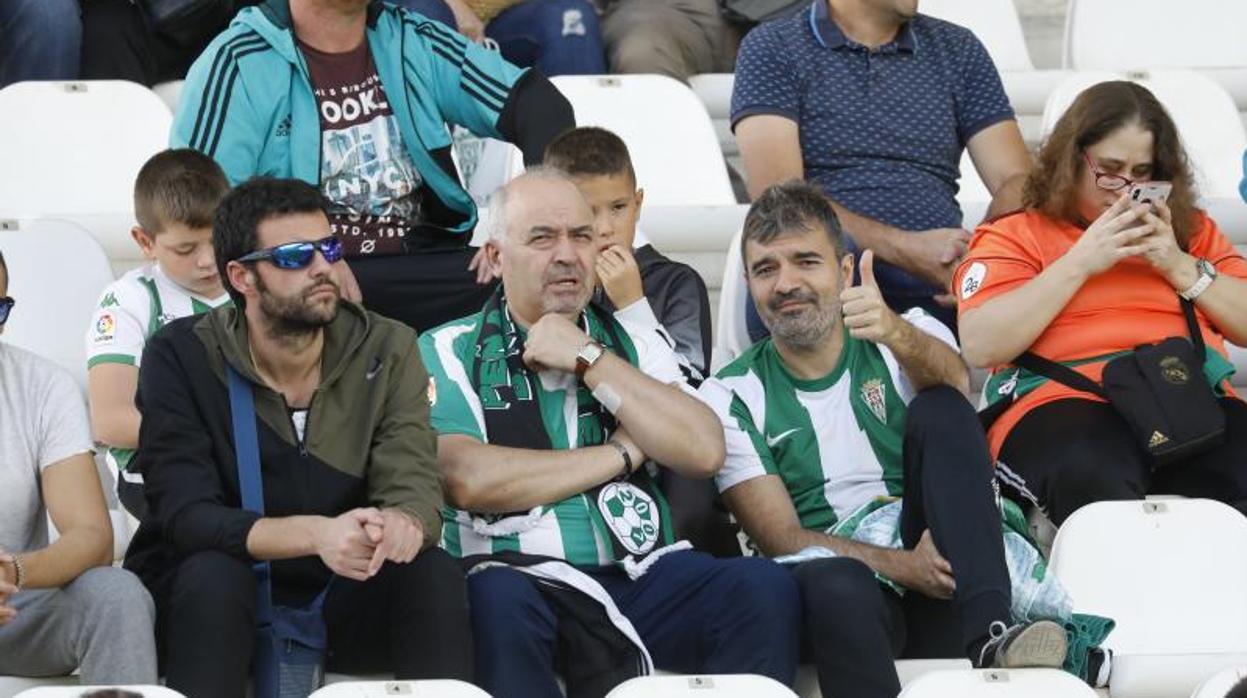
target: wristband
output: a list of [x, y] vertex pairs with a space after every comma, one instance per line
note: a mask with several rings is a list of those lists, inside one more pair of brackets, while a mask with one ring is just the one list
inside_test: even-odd
[[621, 482], [626, 480], [631, 476], [633, 469], [633, 465], [631, 456], [626, 446], [614, 439], [609, 439], [606, 444], [612, 446], [619, 452], [623, 459], [624, 466], [621, 472], [610, 480], [610, 482]]
[[15, 573], [14, 586], [20, 591], [24, 588], [26, 575], [24, 567], [20, 559], [17, 555], [12, 555], [11, 558]]

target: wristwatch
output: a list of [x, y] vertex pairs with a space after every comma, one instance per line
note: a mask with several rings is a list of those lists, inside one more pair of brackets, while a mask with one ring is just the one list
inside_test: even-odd
[[589, 340], [586, 344], [581, 347], [577, 354], [576, 359], [575, 374], [577, 378], [583, 380], [584, 375], [605, 353], [605, 347], [600, 343], [594, 340]]
[[1214, 265], [1206, 259], [1200, 257], [1196, 262], [1196, 267], [1200, 275], [1198, 279], [1189, 287], [1183, 291], [1179, 292], [1180, 297], [1188, 301], [1194, 301], [1208, 288], [1216, 277], [1218, 273]]

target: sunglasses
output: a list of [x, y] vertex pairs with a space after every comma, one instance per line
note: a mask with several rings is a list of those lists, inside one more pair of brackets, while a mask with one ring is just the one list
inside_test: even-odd
[[14, 298], [8, 297], [0, 297], [0, 325], [4, 325], [9, 316], [11, 310], [16, 302]]
[[243, 263], [267, 260], [280, 269], [292, 270], [305, 268], [312, 263], [315, 254], [318, 249], [326, 261], [331, 264], [338, 262], [343, 258], [343, 246], [338, 238], [331, 236], [312, 242], [292, 242], [265, 249], [254, 251], [235, 260]]

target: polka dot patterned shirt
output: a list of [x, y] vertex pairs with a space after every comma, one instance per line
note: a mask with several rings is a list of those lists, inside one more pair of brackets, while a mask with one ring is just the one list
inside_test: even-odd
[[[911, 231], [962, 226], [962, 215], [955, 198], [961, 153], [970, 138], [984, 128], [1014, 116], [995, 66], [979, 39], [963, 27], [920, 14], [904, 25], [893, 41], [872, 50], [847, 38], [830, 17], [827, 0], [816, 0], [807, 11], [758, 26], [745, 38], [738, 55], [731, 116], [733, 127], [742, 119], [755, 114], [779, 115], [798, 122], [805, 176], [850, 210], [892, 226]], [[928, 297], [938, 292], [928, 284], [886, 264], [876, 262], [876, 273], [887, 294], [903, 297]]]

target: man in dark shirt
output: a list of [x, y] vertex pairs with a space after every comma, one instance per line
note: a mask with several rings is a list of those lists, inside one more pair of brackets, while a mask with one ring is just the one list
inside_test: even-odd
[[1030, 160], [996, 69], [980, 41], [965, 28], [917, 13], [918, 0], [815, 0], [805, 12], [759, 26], [746, 37], [738, 57], [731, 120], [740, 145], [752, 198], [777, 182], [804, 177], [828, 193], [856, 251], [874, 249], [878, 279], [890, 307], [899, 312], [918, 306], [956, 328], [948, 284], [958, 259], [964, 254], [969, 237], [956, 197], [962, 151], [967, 150], [993, 198], [988, 216], [1016, 209]]

